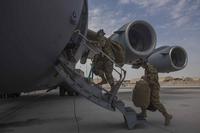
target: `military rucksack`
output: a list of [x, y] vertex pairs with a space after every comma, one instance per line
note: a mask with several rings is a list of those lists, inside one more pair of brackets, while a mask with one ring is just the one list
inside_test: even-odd
[[109, 39], [109, 41], [110, 41], [112, 45], [111, 45], [113, 53], [115, 58], [115, 62], [121, 66], [123, 66], [125, 62], [125, 51], [123, 47], [119, 44], [116, 42]]
[[134, 104], [136, 107], [140, 107], [147, 108], [149, 106], [150, 102], [150, 89], [148, 83], [146, 81], [141, 79], [142, 80], [137, 81], [135, 87], [133, 91], [132, 98], [132, 100]]

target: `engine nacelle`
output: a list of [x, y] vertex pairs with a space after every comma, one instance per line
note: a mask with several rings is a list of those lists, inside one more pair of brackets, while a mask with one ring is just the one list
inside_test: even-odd
[[124, 47], [125, 51], [125, 58], [126, 56], [125, 63], [127, 64], [131, 64], [138, 58], [144, 58], [148, 56], [154, 49], [156, 45], [156, 34], [152, 26], [148, 23], [147, 22], [138, 20], [138, 21], [133, 22], [126, 24], [116, 31], [110, 36], [110, 39], [117, 42]]
[[186, 51], [181, 47], [177, 46], [164, 46], [157, 49], [149, 56], [148, 61], [149, 63], [153, 65], [157, 68], [158, 72], [170, 72], [177, 71], [183, 69], [187, 65], [188, 59]]

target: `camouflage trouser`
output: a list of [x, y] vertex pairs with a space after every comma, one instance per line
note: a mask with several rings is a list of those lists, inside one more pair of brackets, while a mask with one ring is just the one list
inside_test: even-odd
[[112, 74], [113, 68], [113, 64], [112, 62], [108, 60], [103, 59], [99, 60], [101, 59], [97, 60], [96, 62], [93, 62], [93, 73], [96, 75], [101, 77], [102, 79], [102, 81], [106, 81], [112, 86], [114, 84], [114, 80]]
[[155, 107], [165, 116], [167, 115], [167, 112], [164, 106], [160, 101], [160, 95], [159, 97], [160, 89], [160, 85], [157, 83], [150, 83], [149, 86], [151, 90], [150, 103]]

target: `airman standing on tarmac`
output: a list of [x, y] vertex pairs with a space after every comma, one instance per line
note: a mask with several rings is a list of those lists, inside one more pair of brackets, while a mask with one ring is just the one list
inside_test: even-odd
[[[172, 119], [172, 115], [168, 113], [166, 109], [162, 103], [160, 102], [160, 98], [159, 94], [160, 90], [160, 86], [159, 82], [158, 73], [157, 69], [152, 65], [148, 63], [141, 59], [140, 59], [137, 61], [139, 65], [143, 68], [144, 68], [145, 72], [144, 76], [143, 77], [144, 80], [148, 83], [150, 90], [151, 94], [150, 92], [150, 106], [152, 106], [160, 111], [165, 118], [165, 124], [166, 126], [170, 124], [170, 120]], [[142, 117], [144, 118], [147, 117], [146, 108], [141, 108], [142, 112], [137, 116]]]
[[[107, 82], [109, 83], [111, 87], [111, 92], [114, 85], [114, 79], [112, 75], [113, 67], [113, 62], [108, 59], [107, 57], [100, 53], [100, 54], [95, 55], [92, 64], [93, 68], [92, 70], [94, 74], [99, 76], [103, 79], [102, 80], [99, 84], [98, 82], [99, 85], [106, 84]], [[104, 53], [114, 60], [114, 55], [112, 49], [111, 43], [108, 38], [107, 40], [104, 36], [105, 34], [103, 30], [102, 29], [97, 32], [97, 39], [101, 49]]]

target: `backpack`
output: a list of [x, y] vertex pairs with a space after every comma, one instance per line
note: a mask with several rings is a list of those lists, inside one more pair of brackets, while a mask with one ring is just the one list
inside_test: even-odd
[[142, 80], [137, 81], [134, 89], [132, 95], [132, 100], [134, 104], [136, 107], [140, 107], [147, 108], [149, 106], [150, 102], [150, 89], [148, 83], [144, 80], [140, 79]]
[[121, 66], [123, 66], [125, 62], [125, 51], [123, 47], [118, 43], [109, 39], [109, 40], [111, 43], [111, 47], [115, 58], [115, 62]]

